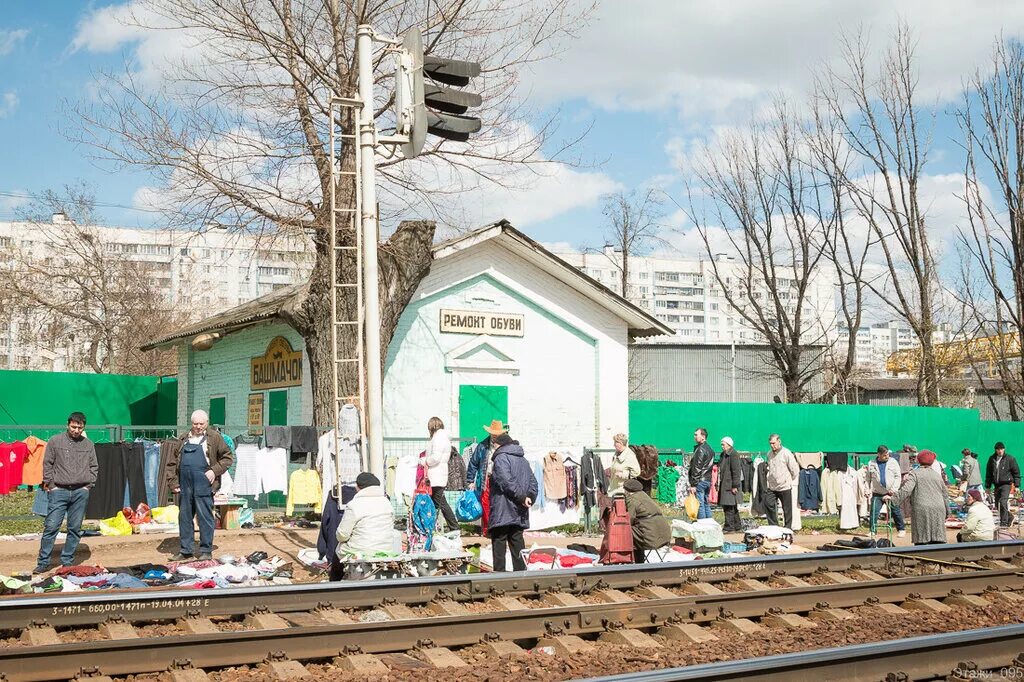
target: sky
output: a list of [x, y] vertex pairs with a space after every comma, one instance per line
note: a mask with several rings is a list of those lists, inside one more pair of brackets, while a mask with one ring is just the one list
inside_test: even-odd
[[[960, 185], [963, 158], [956, 141], [958, 131], [949, 111], [959, 102], [963, 82], [986, 59], [996, 38], [1024, 35], [1024, 3], [930, 0], [837, 2], [766, 0], [734, 0], [712, 3], [696, 0], [604, 0], [559, 57], [533, 65], [523, 78], [532, 105], [546, 115], [555, 114], [563, 137], [590, 130], [575, 152], [585, 163], [569, 168], [554, 165], [515, 192], [494, 188], [476, 196], [466, 219], [483, 223], [504, 217], [540, 241], [563, 249], [602, 245], [607, 232], [600, 208], [603, 194], [655, 185], [682, 202], [682, 184], [693, 149], [722, 131], [745, 127], [779, 92], [800, 99], [811, 89], [814, 70], [837, 59], [840, 32], [863, 28], [870, 32], [875, 53], [882, 51], [898, 20], [907, 21], [917, 42], [920, 93], [934, 110], [933, 151], [923, 184], [931, 219], [947, 239], [963, 214], [954, 195]], [[90, 98], [97, 71], [160, 59], [161, 38], [123, 30], [115, 18], [123, 2], [76, 2], [72, 0], [10, 0], [0, 18], [0, 220], [11, 219], [25, 195], [84, 181], [94, 188], [102, 217], [114, 225], [158, 226], [161, 219], [147, 200], [155, 181], [136, 169], [116, 169], [66, 137], [76, 124], [66, 106]], [[663, 222], [664, 236], [684, 253], [699, 250], [692, 226], [671, 206]]]

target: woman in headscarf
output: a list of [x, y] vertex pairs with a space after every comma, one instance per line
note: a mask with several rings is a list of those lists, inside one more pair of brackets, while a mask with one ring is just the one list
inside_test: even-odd
[[912, 540], [915, 545], [946, 543], [945, 521], [950, 511], [946, 486], [941, 474], [931, 466], [937, 457], [931, 450], [922, 450], [917, 455], [918, 467], [912, 469], [899, 488], [894, 494], [885, 496], [884, 500], [898, 506], [909, 499], [911, 503], [911, 524]]

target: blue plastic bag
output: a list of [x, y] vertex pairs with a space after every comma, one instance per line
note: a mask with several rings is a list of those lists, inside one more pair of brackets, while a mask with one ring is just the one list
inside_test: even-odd
[[458, 501], [456, 507], [455, 512], [457, 519], [461, 522], [472, 522], [482, 517], [482, 506], [475, 492], [467, 490], [462, 495]]

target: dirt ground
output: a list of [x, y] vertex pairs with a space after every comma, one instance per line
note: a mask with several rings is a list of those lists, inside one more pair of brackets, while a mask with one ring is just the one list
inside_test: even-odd
[[[219, 530], [215, 533], [214, 552], [215, 557], [226, 555], [241, 557], [260, 550], [295, 563], [295, 579], [302, 581], [315, 579], [317, 574], [304, 570], [297, 558], [298, 551], [308, 547], [315, 547], [319, 529], [283, 528], [268, 527], [255, 529]], [[76, 563], [116, 567], [144, 563], [163, 563], [178, 550], [177, 534], [141, 535], [126, 537], [84, 537], [76, 555]], [[29, 572], [34, 566], [39, 547], [38, 541], [22, 540], [0, 540], [0, 574], [7, 575]], [[600, 547], [600, 536], [568, 536], [526, 532], [525, 537], [527, 546], [553, 546], [563, 548], [570, 544], [579, 543]], [[796, 543], [809, 550], [815, 550], [818, 546], [851, 536], [828, 533], [803, 533], [797, 535]], [[477, 536], [464, 536], [463, 545], [478, 543], [489, 546], [490, 540]], [[897, 546], [912, 545], [909, 531], [905, 538], [893, 538]], [[740, 541], [743, 534], [726, 534], [727, 540]], [[55, 563], [63, 543], [57, 542], [53, 556]], [[956, 531], [950, 530], [948, 536], [950, 542], [955, 542]]]

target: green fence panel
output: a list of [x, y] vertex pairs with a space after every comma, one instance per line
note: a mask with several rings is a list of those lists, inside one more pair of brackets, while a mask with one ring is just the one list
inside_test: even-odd
[[745, 451], [764, 451], [768, 449], [768, 436], [779, 432], [785, 445], [795, 451], [830, 451], [871, 452], [881, 443], [895, 450], [906, 444], [934, 450], [946, 464], [959, 463], [961, 450], [967, 446], [980, 454], [982, 463], [986, 462], [995, 441], [1004, 440], [1009, 452], [1016, 454], [1024, 466], [1024, 423], [981, 421], [978, 411], [969, 409], [846, 405], [672, 402], [664, 401], [630, 401], [630, 441], [636, 443], [651, 443], [661, 448], [693, 448], [693, 430], [699, 427], [708, 428], [710, 443], [717, 449], [720, 438], [727, 435], [733, 438], [737, 449]]
[[[27, 424], [59, 424], [64, 422], [71, 411], [82, 411], [90, 424], [161, 424], [166, 422], [157, 420], [160, 415], [159, 377], [148, 376], [0, 370], [0, 423]], [[176, 403], [176, 382], [164, 397], [170, 401], [169, 391], [173, 389]], [[174, 423], [173, 414], [169, 423]]]

